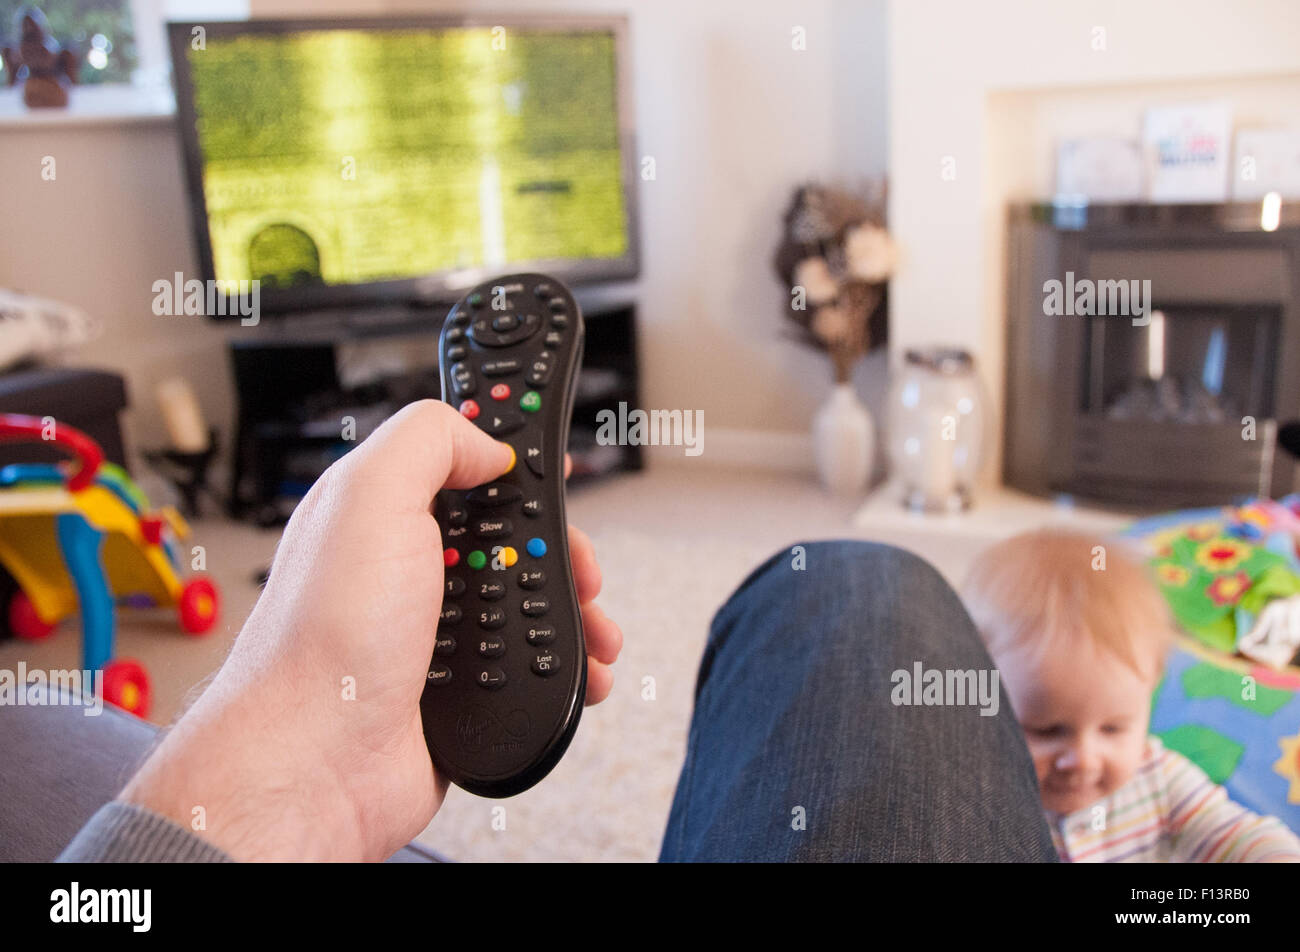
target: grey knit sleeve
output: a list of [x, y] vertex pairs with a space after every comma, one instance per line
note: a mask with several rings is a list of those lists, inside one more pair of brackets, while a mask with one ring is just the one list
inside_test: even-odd
[[101, 807], [81, 829], [55, 862], [234, 862], [227, 854], [175, 822], [136, 804], [113, 801]]

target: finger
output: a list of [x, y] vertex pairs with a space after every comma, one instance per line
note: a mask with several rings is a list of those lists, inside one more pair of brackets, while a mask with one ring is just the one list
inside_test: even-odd
[[608, 665], [613, 664], [617, 659], [623, 645], [623, 635], [619, 627], [604, 611], [600, 606], [593, 602], [583, 606], [581, 610], [582, 623], [587, 652], [591, 656]]
[[608, 697], [612, 690], [614, 677], [611, 669], [600, 662], [589, 658], [587, 680], [585, 704], [588, 706], [600, 703]]
[[591, 601], [598, 595], [602, 585], [602, 576], [595, 554], [593, 545], [587, 535], [570, 524], [568, 528], [568, 536], [570, 559], [579, 603], [584, 604]]
[[354, 472], [358, 470], [381, 487], [390, 506], [426, 508], [439, 488], [472, 488], [502, 475], [512, 464], [514, 452], [511, 447], [490, 437], [449, 405], [440, 401], [422, 400], [408, 405], [387, 420], [353, 452], [343, 459]]
[[571, 455], [566, 452], [565, 457], [565, 469], [564, 474], [566, 481], [572, 473], [573, 465]]

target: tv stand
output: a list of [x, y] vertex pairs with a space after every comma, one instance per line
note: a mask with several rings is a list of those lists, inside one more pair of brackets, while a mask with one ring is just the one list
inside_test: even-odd
[[[229, 499], [229, 514], [270, 526], [282, 522], [324, 469], [367, 436], [383, 419], [413, 400], [441, 396], [436, 354], [436, 334], [450, 305], [421, 302], [381, 308], [313, 313], [269, 320], [234, 335], [229, 346], [238, 402]], [[585, 354], [573, 413], [569, 450], [575, 464], [571, 485], [644, 467], [640, 446], [601, 446], [596, 443], [597, 415], [602, 408], [617, 411], [619, 402], [640, 406], [635, 304], [622, 298], [587, 303], [579, 294], [586, 325]], [[431, 337], [428, 365], [365, 385], [346, 387], [337, 371], [337, 349], [340, 344], [382, 338]], [[345, 432], [345, 416], [353, 420], [351, 432]]]

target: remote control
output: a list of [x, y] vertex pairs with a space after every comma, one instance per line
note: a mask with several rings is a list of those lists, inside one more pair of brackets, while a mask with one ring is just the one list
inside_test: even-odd
[[528, 272], [481, 283], [456, 303], [445, 320], [439, 343], [442, 397], [485, 432], [511, 445], [517, 454], [512, 469], [498, 479], [470, 490], [441, 490], [433, 510], [442, 532], [445, 586], [436, 642], [421, 703], [425, 737], [435, 768], [464, 790], [486, 797], [507, 797], [526, 790], [544, 777], [560, 759], [574, 735], [584, 703], [587, 673], [585, 643], [569, 555], [564, 488], [565, 451], [584, 339], [583, 318], [571, 293], [559, 280]]

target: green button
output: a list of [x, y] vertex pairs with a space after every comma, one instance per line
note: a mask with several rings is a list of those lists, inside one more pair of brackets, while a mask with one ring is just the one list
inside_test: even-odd
[[530, 412], [537, 412], [541, 407], [541, 399], [539, 394], [535, 391], [529, 391], [520, 399], [520, 405], [523, 410]]
[[473, 569], [478, 570], [483, 568], [486, 564], [486, 556], [484, 552], [480, 550], [475, 550], [470, 552], [467, 558], [468, 565]]

